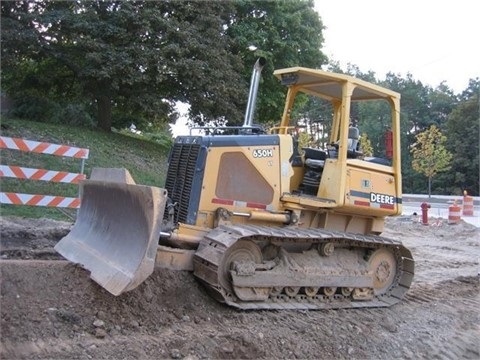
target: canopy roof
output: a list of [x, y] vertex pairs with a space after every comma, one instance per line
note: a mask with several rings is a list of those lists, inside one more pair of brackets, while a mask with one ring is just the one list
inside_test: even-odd
[[330, 100], [341, 100], [342, 94], [342, 85], [348, 82], [354, 85], [354, 89], [351, 99], [352, 101], [381, 99], [396, 98], [400, 99], [400, 94], [382, 87], [345, 74], [340, 74], [300, 67], [293, 67], [274, 71], [274, 75], [280, 80], [283, 85], [299, 87], [299, 91], [307, 93]]

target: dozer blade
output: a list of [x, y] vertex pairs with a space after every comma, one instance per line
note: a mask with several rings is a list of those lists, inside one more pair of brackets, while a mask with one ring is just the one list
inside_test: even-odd
[[70, 233], [66, 236], [55, 246], [55, 250], [71, 262], [78, 263], [91, 272], [91, 278], [108, 291], [114, 295], [119, 295], [126, 291], [132, 290], [140, 284], [152, 273], [154, 268], [161, 223], [167, 196], [166, 190], [154, 187], [138, 185], [127, 183], [97, 180], [85, 180], [80, 184], [81, 206], [75, 223]]

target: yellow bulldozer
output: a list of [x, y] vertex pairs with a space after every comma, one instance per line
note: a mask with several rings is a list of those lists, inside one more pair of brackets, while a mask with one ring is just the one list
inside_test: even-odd
[[[385, 217], [402, 214], [400, 143], [400, 94], [347, 75], [299, 67], [277, 70], [273, 73], [288, 90], [282, 120], [267, 132], [253, 124], [256, 96], [265, 59], [259, 58], [254, 67], [243, 127], [202, 128], [202, 135], [177, 136], [171, 150], [164, 188], [137, 185], [126, 169], [93, 169], [91, 178], [80, 183], [81, 207], [71, 232], [56, 245], [56, 250], [68, 260], [80, 264], [91, 273], [91, 278], [115, 296], [133, 289], [155, 272], [163, 268], [191, 271], [216, 300], [241, 309], [315, 309], [381, 307], [393, 305], [402, 299], [410, 286], [414, 275], [414, 262], [411, 252], [398, 241], [383, 237]], [[388, 109], [388, 139], [385, 151], [375, 157], [362, 153], [357, 125], [351, 120], [354, 103], [380, 100]], [[300, 146], [297, 134], [300, 125], [309, 127], [295, 103], [312, 97], [330, 106], [332, 118], [321, 122], [323, 146]]]

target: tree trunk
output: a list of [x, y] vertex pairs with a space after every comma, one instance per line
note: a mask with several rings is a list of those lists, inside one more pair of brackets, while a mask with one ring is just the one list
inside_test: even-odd
[[112, 110], [111, 101], [110, 97], [106, 95], [103, 95], [98, 98], [97, 103], [98, 110], [97, 119], [97, 127], [105, 131], [111, 132], [112, 120]]
[[431, 180], [432, 180], [430, 176], [428, 179], [428, 195], [430, 196], [428, 196], [430, 199], [431, 195]]

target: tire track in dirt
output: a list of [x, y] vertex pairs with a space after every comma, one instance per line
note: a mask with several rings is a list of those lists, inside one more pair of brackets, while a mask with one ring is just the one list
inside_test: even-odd
[[[404, 306], [410, 307], [410, 311], [424, 317], [424, 321], [431, 325], [433, 336], [423, 336], [418, 339], [423, 342], [426, 357], [445, 359], [472, 358], [480, 358], [478, 339], [480, 335], [479, 317], [478, 310], [480, 308], [479, 281], [478, 277], [461, 277], [439, 283], [434, 286], [428, 285], [419, 285], [412, 288], [406, 299]], [[429, 311], [424, 311], [426, 307], [434, 310], [433, 314]], [[412, 325], [412, 330], [416, 328]]]
[[[100, 358], [147, 359], [164, 358], [202, 359], [207, 358], [276, 358], [337, 359], [366, 358], [384, 359], [401, 358], [480, 359], [478, 344], [480, 336], [478, 308], [480, 308], [478, 271], [472, 272], [471, 264], [478, 263], [478, 230], [465, 225], [440, 229], [426, 229], [410, 223], [389, 222], [385, 236], [400, 235], [407, 247], [412, 248], [418, 265], [414, 282], [404, 301], [390, 308], [316, 311], [238, 311], [213, 301], [190, 273], [156, 269], [152, 277], [133, 291], [115, 298], [91, 281], [86, 271], [77, 266], [59, 260], [1, 260], [0, 265], [1, 337], [0, 354], [1, 359]], [[17, 249], [47, 251], [58, 241], [57, 235], [50, 237], [42, 225], [31, 224], [26, 232], [19, 221], [14, 222], [17, 230], [8, 233], [2, 218], [2, 243]], [[11, 241], [5, 242], [4, 233], [12, 234]], [[56, 229], [55, 224], [49, 224], [48, 229]], [[28, 238], [22, 242], [23, 233]]]
[[[180, 272], [156, 271], [152, 279], [138, 289], [119, 298], [114, 298], [89, 280], [86, 272], [78, 267], [62, 261], [44, 261], [13, 260], [2, 262], [2, 303], [15, 304], [8, 312], [2, 310], [2, 358], [27, 358], [76, 357], [80, 354], [101, 357], [114, 356], [119, 351], [123, 358], [144, 357], [148, 358], [155, 354], [172, 358], [193, 355], [197, 358], [210, 357], [232, 358], [241, 356], [245, 358], [292, 357], [309, 358], [335, 358], [362, 357], [391, 358], [393, 353], [402, 358], [430, 357], [447, 358], [474, 358], [479, 356], [477, 345], [478, 334], [478, 277], [468, 277], [450, 280], [433, 286], [415, 285], [404, 303], [385, 309], [361, 309], [357, 310], [242, 312], [228, 308], [211, 300], [190, 273]], [[96, 338], [93, 324], [99, 317], [105, 322], [106, 335], [104, 339]], [[138, 344], [152, 352], [140, 352]], [[135, 342], [136, 346], [129, 347], [128, 342]], [[36, 293], [35, 300], [27, 298]]]

